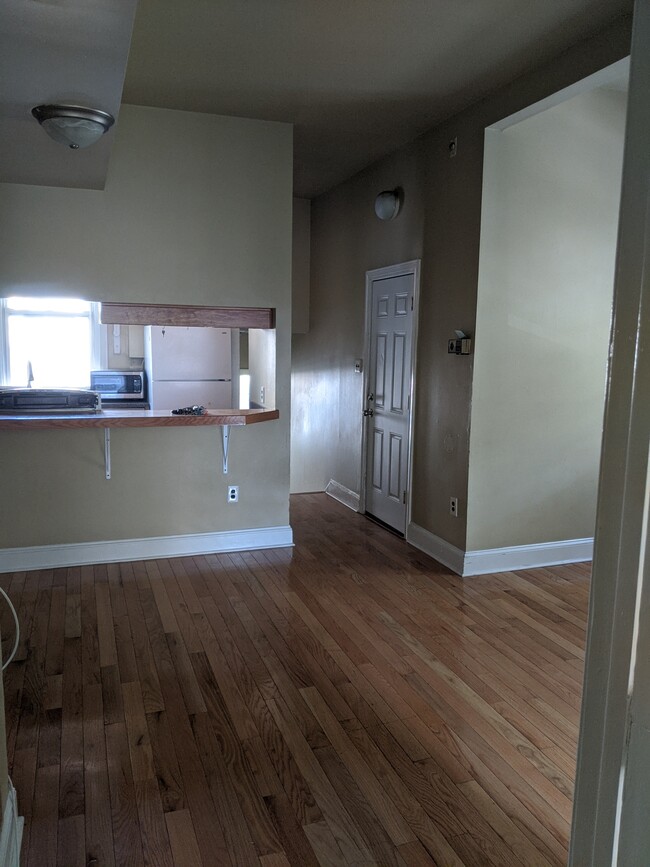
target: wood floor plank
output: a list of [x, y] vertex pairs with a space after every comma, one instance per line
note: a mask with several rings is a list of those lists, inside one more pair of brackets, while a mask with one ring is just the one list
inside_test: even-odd
[[31, 825], [29, 841], [29, 852], [27, 860], [28, 867], [55, 867], [57, 858], [58, 814], [57, 816], [57, 796], [59, 781], [59, 769], [57, 765], [51, 765], [37, 770], [34, 794], [34, 807], [31, 818]]
[[[361, 842], [358, 830], [351, 818], [343, 806], [335, 791], [299, 729], [288, 708], [279, 700], [269, 700], [270, 710], [284, 738], [292, 751], [298, 767], [305, 778], [319, 805], [328, 826], [342, 853], [351, 861], [370, 860], [370, 853]], [[305, 826], [305, 834], [310, 829], [321, 825], [317, 822]]]
[[126, 563], [120, 564], [120, 574], [129, 620], [133, 649], [135, 655], [145, 710], [146, 713], [153, 713], [164, 710], [164, 703], [147, 629], [143, 627], [145, 620], [137, 579], [137, 574], [147, 581], [147, 588], [150, 592], [144, 564], [139, 562], [134, 564]]
[[317, 867], [318, 862], [315, 853], [311, 847], [303, 826], [299, 823], [288, 799], [284, 793], [268, 796], [264, 798], [268, 813], [276, 828], [285, 855], [291, 867]]
[[97, 613], [99, 659], [101, 667], [117, 665], [117, 653], [114, 630], [112, 608], [110, 596], [110, 589], [108, 583], [96, 583], [95, 590]]
[[128, 748], [134, 781], [140, 781], [151, 779], [155, 779], [155, 771], [149, 733], [140, 686], [138, 682], [122, 684], [122, 691]]
[[103, 714], [102, 691], [100, 683], [88, 683], [83, 688], [83, 746], [85, 823], [85, 835], [88, 860], [95, 858], [98, 863], [107, 867], [115, 867], [114, 848], [107, 759]]
[[386, 758], [365, 729], [349, 734], [355, 745], [378, 778], [395, 799], [399, 808], [413, 830], [416, 838], [420, 841], [435, 860], [451, 867], [464, 867], [463, 862], [451, 845], [445, 834], [449, 829], [438, 827], [410, 791], [407, 785], [401, 781]]
[[[0, 584], [16, 603], [22, 632], [16, 662], [4, 673], [8, 756], [25, 824], [22, 859], [29, 865], [124, 867], [426, 867], [558, 867], [566, 863], [579, 716], [590, 572], [586, 563], [461, 579], [405, 542], [322, 494], [292, 497], [293, 548], [87, 566], [0, 575]], [[1, 610], [0, 626], [12, 633], [7, 611]]]
[[[211, 674], [211, 670], [205, 654], [192, 654], [192, 661], [207, 708], [207, 718], [210, 724], [212, 734], [220, 748], [227, 772], [228, 788], [237, 799], [253, 838], [258, 854], [262, 855], [281, 851], [281, 847], [274, 827], [268, 815], [261, 795], [255, 784], [255, 779], [247, 760], [243, 747], [229, 718], [226, 705]], [[222, 787], [226, 785], [225, 778], [221, 782]]]
[[350, 770], [357, 784], [372, 807], [381, 824], [396, 846], [415, 840], [415, 834], [403, 816], [334, 716], [318, 691], [312, 687], [301, 691], [307, 702], [322, 726], [330, 742], [343, 762]]
[[129, 743], [126, 726], [123, 722], [106, 725], [105, 730], [107, 754], [110, 758], [108, 769], [115, 857], [116, 863], [122, 867], [141, 867], [144, 863], [133, 775], [129, 752]]
[[397, 851], [379, 817], [363, 794], [354, 777], [353, 770], [346, 767], [343, 759], [333, 747], [323, 747], [315, 750], [316, 757], [339, 795], [345, 808], [350, 814], [360, 831], [363, 840], [377, 863], [391, 867], [396, 867], [399, 863]]
[[81, 605], [80, 578], [81, 572], [80, 567], [72, 567], [67, 570], [66, 579], [66, 603], [64, 633], [64, 638], [81, 638]]
[[85, 799], [84, 788], [83, 745], [83, 703], [82, 680], [82, 645], [80, 637], [64, 639], [64, 661], [62, 707], [60, 789], [58, 799], [59, 817], [63, 819], [78, 815], [83, 815]]
[[459, 786], [465, 796], [482, 816], [508, 845], [526, 867], [549, 867], [550, 863], [546, 857], [536, 849], [530, 840], [484, 790], [476, 781], [472, 780]]
[[146, 780], [134, 781], [134, 785], [140, 828], [144, 864], [148, 867], [174, 867], [171, 848], [158, 788], [154, 780]]
[[74, 815], [63, 819], [59, 819], [58, 826], [57, 853], [56, 867], [86, 867], [85, 836], [85, 827], [83, 815]]
[[[218, 747], [218, 743], [208, 713], [192, 715], [192, 728], [215, 810], [222, 828], [228, 853], [234, 864], [256, 863], [258, 859], [255, 840], [262, 849], [275, 852], [279, 851], [280, 847], [276, 840], [274, 828], [269, 835], [268, 826], [272, 824], [266, 810], [261, 807], [257, 797], [249, 810], [246, 804], [246, 811], [252, 820], [247, 822], [235, 787], [233, 772], [236, 776], [236, 770], [228, 767], [226, 758]], [[261, 814], [262, 818], [258, 825], [257, 819]]]
[[47, 648], [45, 662], [45, 676], [60, 675], [63, 669], [63, 661], [66, 603], [66, 585], [59, 585], [52, 588], [49, 619], [47, 635]]
[[[340, 845], [325, 819], [321, 821], [304, 826], [304, 832], [307, 837], [321, 867], [345, 867], [352, 862], [345, 858]], [[367, 861], [358, 863], [373, 863]]]
[[167, 715], [165, 710], [147, 714], [147, 724], [157, 780], [159, 787], [163, 812], [185, 809], [186, 804], [182, 775], [180, 770]]
[[[146, 573], [140, 573], [139, 587], [145, 621], [148, 630], [166, 712], [182, 779], [187, 807], [191, 813], [202, 857], [207, 862], [211, 857], [215, 866], [231, 867], [222, 829], [212, 801], [180, 686], [172, 661], [159, 613], [150, 585], [150, 579]], [[149, 803], [152, 796], [150, 790], [136, 786], [136, 791], [142, 791]], [[160, 796], [156, 785], [156, 801], [160, 804]], [[158, 816], [155, 810], [151, 816]]]
[[175, 867], [201, 867], [204, 863], [201, 857], [190, 813], [186, 809], [165, 814], [165, 818]]

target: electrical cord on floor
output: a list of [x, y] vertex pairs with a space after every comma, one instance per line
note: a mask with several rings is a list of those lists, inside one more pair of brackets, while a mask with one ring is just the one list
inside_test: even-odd
[[16, 630], [14, 644], [11, 652], [7, 660], [2, 664], [2, 671], [4, 671], [13, 660], [18, 648], [20, 636], [20, 626], [15, 608], [6, 592], [0, 587], [0, 592], [8, 604], [11, 610], [15, 624]]

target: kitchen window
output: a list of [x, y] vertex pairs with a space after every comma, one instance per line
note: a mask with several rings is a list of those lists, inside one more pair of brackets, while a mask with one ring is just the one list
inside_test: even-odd
[[99, 367], [100, 347], [99, 304], [72, 298], [42, 298], [13, 296], [0, 300], [0, 380], [3, 385], [42, 388], [88, 388], [90, 384], [90, 370]]

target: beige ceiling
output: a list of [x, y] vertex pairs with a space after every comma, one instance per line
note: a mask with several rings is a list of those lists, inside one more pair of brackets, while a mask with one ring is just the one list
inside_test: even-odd
[[0, 181], [100, 189], [104, 185], [115, 129], [90, 149], [72, 152], [50, 140], [29, 114], [35, 104], [51, 101], [69, 101], [118, 113], [121, 102], [283, 121], [295, 124], [295, 193], [309, 198], [329, 188], [506, 81], [551, 57], [621, 14], [631, 12], [632, 0], [139, 0], [130, 54], [128, 49], [136, 0], [2, 0], [0, 11]]
[[114, 130], [87, 150], [72, 151], [50, 140], [31, 115], [32, 106], [50, 102], [61, 102], [102, 109], [118, 117], [136, 0], [0, 0], [0, 181], [20, 183], [100, 189], [104, 186]]
[[632, 0], [182, 0], [139, 0], [123, 98], [128, 103], [283, 121], [295, 123], [295, 194], [311, 197], [326, 190], [506, 81], [556, 54], [632, 8]]

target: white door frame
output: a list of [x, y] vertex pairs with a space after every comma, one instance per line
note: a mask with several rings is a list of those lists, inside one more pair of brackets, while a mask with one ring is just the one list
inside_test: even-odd
[[[370, 337], [372, 306], [372, 284], [374, 280], [413, 275], [413, 307], [410, 368], [410, 404], [408, 434], [408, 457], [406, 510], [404, 538], [411, 521], [412, 486], [416, 372], [419, 299], [421, 260], [417, 259], [403, 263], [367, 271], [366, 276], [365, 322], [363, 360], [363, 387], [361, 412], [365, 408], [369, 385], [368, 378], [370, 359]], [[365, 513], [366, 507], [367, 472], [367, 453], [368, 417], [362, 417], [361, 475], [359, 512]]]
[[650, 53], [650, 0], [637, 0], [635, 7], [614, 300], [614, 310], [602, 456], [585, 673], [569, 866], [647, 865], [650, 837], [647, 809], [650, 751], [647, 746], [650, 667], [648, 652], [649, 623], [650, 561], [648, 554], [650, 409], [647, 396], [650, 389], [650, 244]]

